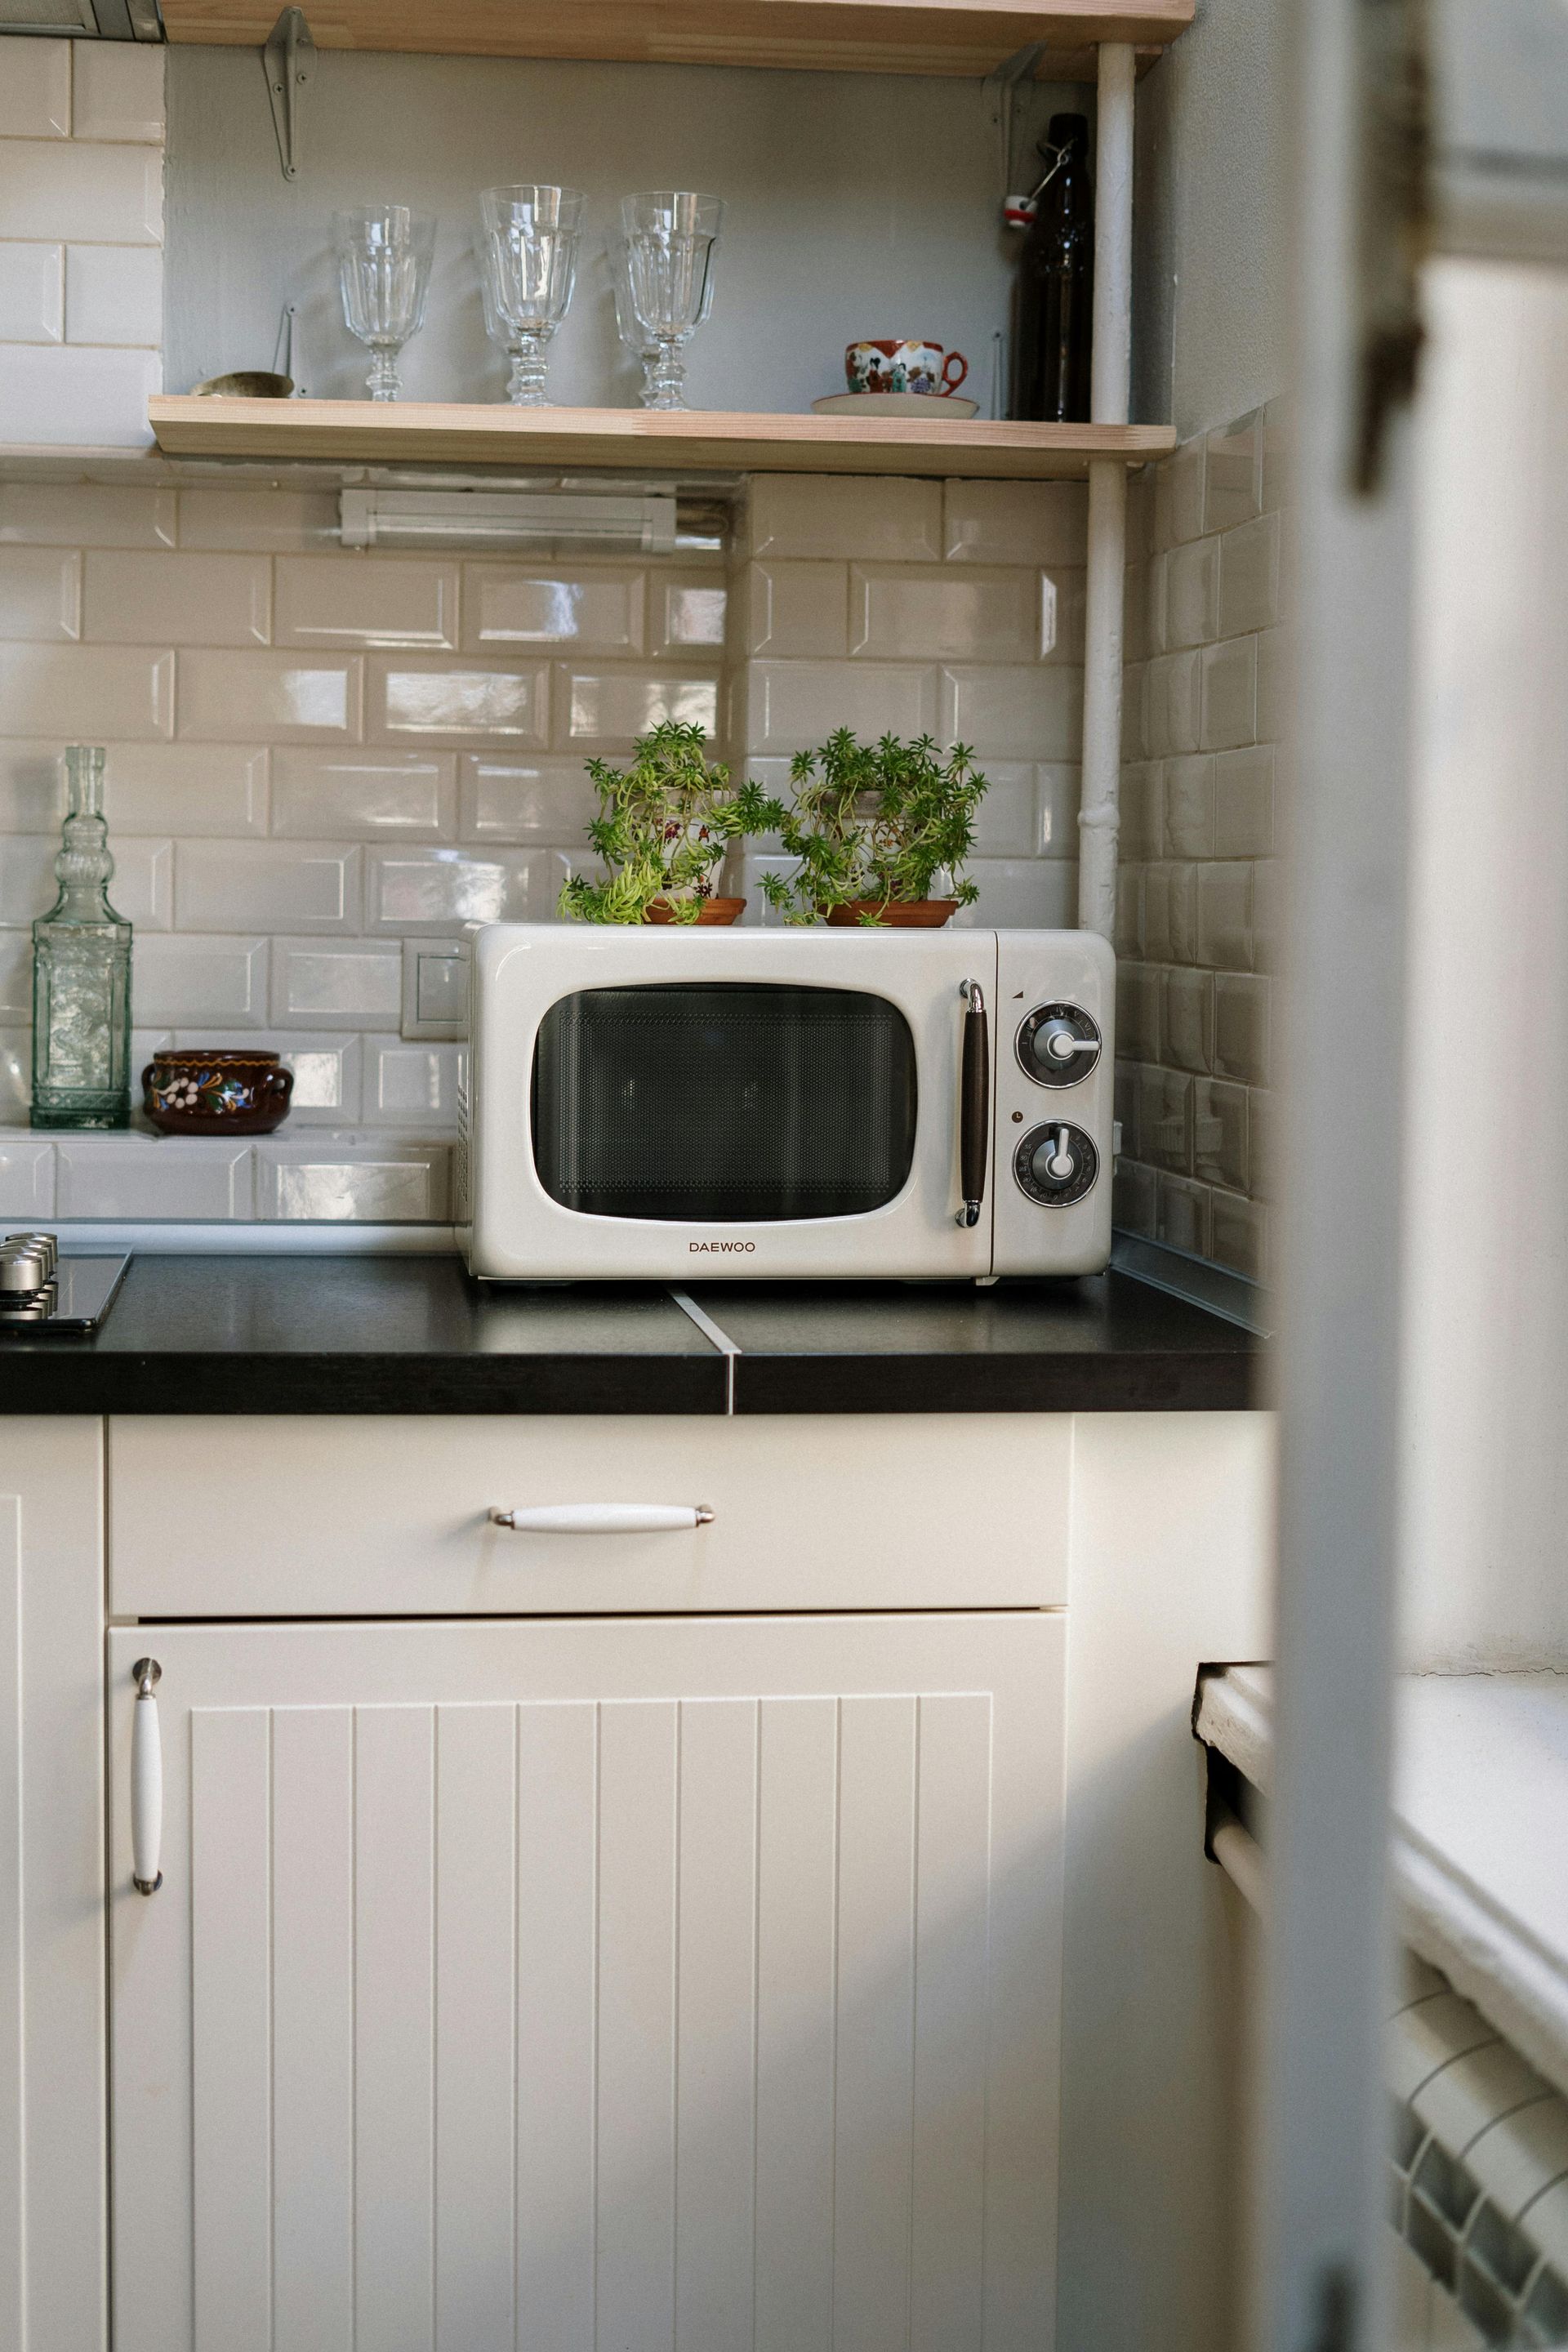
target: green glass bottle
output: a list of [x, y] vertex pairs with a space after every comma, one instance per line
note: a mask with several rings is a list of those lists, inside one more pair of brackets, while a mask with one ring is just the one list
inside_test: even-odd
[[66, 751], [69, 804], [55, 867], [60, 891], [55, 906], [34, 922], [33, 1057], [32, 1126], [49, 1129], [124, 1129], [130, 1120], [132, 925], [116, 913], [106, 894], [114, 867], [102, 812], [104, 751], [74, 745]]

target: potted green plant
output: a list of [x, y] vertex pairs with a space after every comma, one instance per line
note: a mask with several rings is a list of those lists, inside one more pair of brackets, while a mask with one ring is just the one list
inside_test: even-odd
[[[988, 786], [968, 747], [957, 743], [943, 756], [928, 735], [909, 742], [887, 734], [874, 745], [862, 744], [848, 730], [839, 730], [817, 751], [798, 754], [792, 762], [795, 803], [776, 823], [784, 850], [799, 863], [793, 877], [764, 875], [763, 892], [795, 923], [825, 915], [830, 925], [936, 928], [948, 921], [957, 907], [973, 903], [979, 892], [961, 871], [973, 845], [975, 814]], [[950, 895], [931, 896], [940, 877], [946, 877]]]
[[597, 923], [734, 923], [744, 908], [744, 898], [721, 898], [715, 890], [725, 853], [732, 843], [775, 829], [784, 812], [752, 782], [732, 787], [727, 768], [707, 761], [703, 729], [692, 722], [664, 720], [635, 742], [632, 762], [622, 770], [598, 759], [585, 763], [598, 793], [598, 813], [587, 826], [588, 839], [605, 868], [602, 881], [573, 873], [562, 890], [558, 909], [563, 917]]

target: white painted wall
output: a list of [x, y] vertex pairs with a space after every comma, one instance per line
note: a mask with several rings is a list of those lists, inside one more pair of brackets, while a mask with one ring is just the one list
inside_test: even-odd
[[[499, 399], [505, 370], [485, 341], [470, 247], [479, 191], [497, 182], [531, 179], [582, 186], [590, 200], [584, 271], [552, 362], [552, 391], [562, 403], [632, 403], [637, 381], [616, 341], [603, 247], [622, 194], [670, 184], [717, 192], [728, 204], [713, 315], [691, 348], [693, 404], [763, 411], [801, 410], [821, 393], [843, 390], [842, 345], [855, 336], [923, 333], [967, 353], [984, 410], [993, 331], [1006, 323], [1016, 247], [1000, 226], [1001, 163], [980, 83], [921, 78], [321, 53], [306, 104], [303, 168], [296, 184], [283, 182], [258, 63], [248, 50], [182, 48], [170, 53], [168, 387], [177, 391], [224, 369], [269, 364], [282, 302], [300, 303], [310, 392], [349, 397], [363, 385], [364, 358], [342, 327], [328, 243], [333, 207], [389, 198], [437, 212], [441, 223], [426, 329], [407, 353], [408, 397]], [[1056, 105], [1079, 104], [1089, 94], [1040, 86], [1020, 104], [1020, 139]]]

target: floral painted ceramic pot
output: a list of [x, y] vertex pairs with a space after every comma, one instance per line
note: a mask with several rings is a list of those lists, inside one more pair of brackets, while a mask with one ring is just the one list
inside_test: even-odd
[[967, 375], [967, 361], [957, 352], [944, 352], [942, 345], [923, 340], [862, 340], [846, 346], [846, 377], [851, 394], [911, 394], [942, 396], [954, 393]]
[[265, 1134], [276, 1129], [289, 1112], [293, 1079], [276, 1054], [247, 1049], [159, 1051], [142, 1074], [144, 1108], [153, 1125], [164, 1134]]

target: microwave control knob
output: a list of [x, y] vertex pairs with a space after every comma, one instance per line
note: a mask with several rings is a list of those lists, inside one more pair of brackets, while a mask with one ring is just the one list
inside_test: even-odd
[[1026, 1196], [1042, 1205], [1068, 1206], [1085, 1198], [1097, 1180], [1100, 1158], [1091, 1139], [1081, 1129], [1067, 1122], [1053, 1122], [1030, 1129], [1019, 1140], [1014, 1154], [1014, 1178]]
[[1063, 1002], [1037, 1006], [1022, 1022], [1016, 1038], [1017, 1059], [1026, 1075], [1037, 1084], [1052, 1087], [1069, 1087], [1087, 1077], [1098, 1064], [1101, 1048], [1100, 1034], [1092, 1018], [1077, 1006]]

